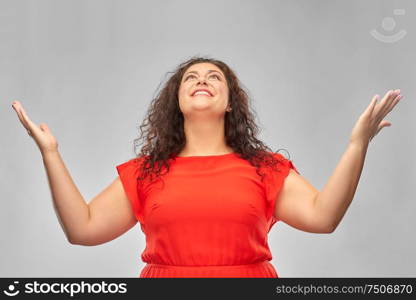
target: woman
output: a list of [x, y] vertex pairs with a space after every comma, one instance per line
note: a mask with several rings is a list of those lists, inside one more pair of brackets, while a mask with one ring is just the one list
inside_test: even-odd
[[292, 162], [281, 155], [273, 152], [255, 137], [258, 130], [249, 107], [248, 98], [234, 72], [223, 62], [209, 58], [195, 57], [179, 65], [152, 103], [147, 119], [146, 143], [137, 157], [117, 166], [119, 176], [107, 187], [87, 204], [72, 180], [59, 153], [57, 141], [45, 123], [38, 126], [30, 120], [19, 102], [13, 102], [13, 106], [22, 124], [39, 147], [46, 170], [57, 216], [69, 242], [81, 245], [98, 245], [112, 240], [126, 232], [138, 222], [146, 236], [146, 248], [141, 256], [146, 264], [139, 277], [279, 277], [270, 261], [272, 257], [267, 242], [267, 235], [274, 223], [280, 220], [297, 229], [314, 233], [332, 233], [340, 222], [352, 200], [360, 177], [368, 144], [382, 128], [391, 124], [383, 119], [394, 107], [402, 97], [399, 90], [389, 90], [378, 104], [377, 94], [359, 118], [352, 131], [347, 149], [324, 188], [320, 192], [298, 173]]

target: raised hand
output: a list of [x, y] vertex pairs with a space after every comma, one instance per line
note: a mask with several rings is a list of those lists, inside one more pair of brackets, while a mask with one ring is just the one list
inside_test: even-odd
[[48, 127], [45, 123], [42, 123], [38, 126], [30, 120], [22, 106], [19, 101], [14, 101], [12, 104], [13, 109], [15, 110], [19, 119], [23, 126], [27, 131], [28, 135], [33, 138], [42, 154], [42, 155], [48, 152], [58, 151], [58, 143]]
[[350, 138], [350, 143], [361, 143], [367, 144], [379, 133], [381, 129], [387, 126], [391, 126], [391, 123], [383, 119], [393, 109], [403, 96], [400, 93], [399, 89], [396, 90], [389, 90], [385, 95], [382, 100], [378, 103], [379, 95], [375, 95], [372, 99], [369, 105], [359, 118], [352, 131]]

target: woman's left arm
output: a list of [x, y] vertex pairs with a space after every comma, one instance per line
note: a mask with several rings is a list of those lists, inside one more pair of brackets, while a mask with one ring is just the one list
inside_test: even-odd
[[391, 126], [391, 123], [383, 119], [394, 107], [402, 97], [399, 90], [390, 90], [385, 95], [381, 101], [377, 103], [379, 96], [375, 95], [367, 108], [359, 118], [352, 131], [347, 149], [342, 156], [340, 161], [324, 187], [318, 194], [314, 203], [317, 212], [321, 219], [325, 220], [333, 231], [337, 227], [349, 206], [354, 196], [364, 164], [365, 157], [369, 143], [379, 132], [383, 128], [387, 126]]

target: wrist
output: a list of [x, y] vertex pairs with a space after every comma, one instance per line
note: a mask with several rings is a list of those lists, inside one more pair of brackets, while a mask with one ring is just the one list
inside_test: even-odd
[[360, 141], [355, 140], [353, 141], [350, 140], [348, 145], [349, 147], [358, 148], [365, 150], [368, 148], [369, 142], [369, 141], [360, 140]]
[[58, 150], [44, 150], [40, 152], [42, 153], [41, 154], [43, 158], [43, 159], [47, 159], [47, 158], [59, 156], [59, 154]]

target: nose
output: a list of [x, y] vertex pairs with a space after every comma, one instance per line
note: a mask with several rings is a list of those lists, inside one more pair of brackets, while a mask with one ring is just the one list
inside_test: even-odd
[[205, 78], [200, 79], [198, 80], [198, 84], [202, 82], [206, 83], [206, 82]]

